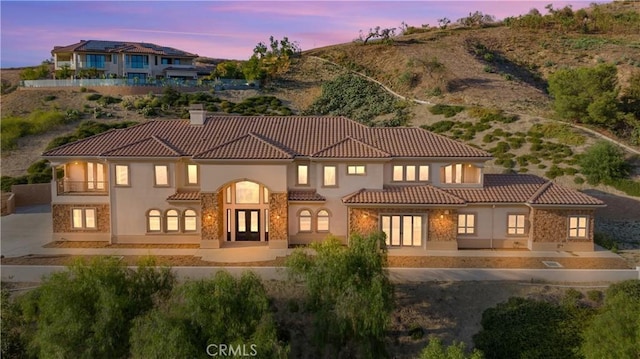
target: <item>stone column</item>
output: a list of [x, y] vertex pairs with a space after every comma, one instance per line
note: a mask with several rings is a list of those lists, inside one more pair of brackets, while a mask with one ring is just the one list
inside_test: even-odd
[[223, 218], [222, 213], [222, 209], [220, 205], [219, 195], [216, 193], [201, 193], [201, 204], [202, 208], [201, 213], [201, 248], [220, 248], [222, 238], [221, 234], [223, 229], [222, 222]]
[[282, 193], [271, 192], [269, 200], [269, 248], [274, 249], [284, 249], [288, 248], [288, 200], [286, 192]]
[[448, 214], [442, 209], [434, 209], [429, 210], [428, 219], [428, 228], [426, 248], [428, 250], [458, 250], [457, 237], [457, 210], [448, 210]]

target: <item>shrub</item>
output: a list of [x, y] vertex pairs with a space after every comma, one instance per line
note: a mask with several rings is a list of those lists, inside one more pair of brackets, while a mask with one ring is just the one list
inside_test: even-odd
[[461, 342], [455, 342], [450, 346], [445, 348], [441, 340], [436, 337], [429, 338], [429, 344], [422, 351], [417, 359], [482, 359], [483, 357], [482, 353], [476, 349], [469, 355], [466, 354], [465, 344]]
[[58, 111], [34, 111], [26, 118], [10, 116], [2, 119], [2, 126], [0, 127], [1, 139], [1, 150], [7, 150], [14, 149], [17, 145], [16, 141], [20, 138], [25, 136], [43, 133], [57, 126], [70, 122], [64, 114]]
[[609, 185], [619, 190], [624, 192], [629, 195], [637, 197], [640, 197], [640, 182], [629, 179], [614, 179], [605, 181], [605, 184]]
[[599, 141], [588, 149], [580, 158], [578, 162], [581, 168], [581, 172], [585, 175], [588, 183], [594, 185], [602, 182], [620, 180], [628, 175], [630, 166], [625, 160], [623, 151], [616, 146], [607, 141]]
[[287, 260], [287, 268], [293, 279], [304, 279], [308, 290], [307, 305], [310, 311], [314, 313], [314, 337], [317, 350], [332, 357], [341, 357], [349, 343], [358, 347], [358, 357], [380, 357], [386, 355], [384, 340], [389, 321], [389, 317], [393, 308], [393, 288], [385, 274], [386, 254], [383, 233], [375, 233], [365, 237], [354, 235], [350, 238], [350, 246], [344, 247], [336, 238], [329, 238], [322, 242], [318, 242], [311, 245], [316, 254], [312, 256], [301, 250], [294, 251]]
[[439, 115], [441, 114], [445, 116], [447, 118], [452, 117], [465, 110], [465, 107], [461, 106], [457, 106], [440, 104], [436, 104], [429, 109], [430, 112], [435, 115]]
[[425, 125], [421, 126], [422, 128], [432, 132], [439, 133], [443, 133], [448, 131], [452, 129], [456, 124], [455, 122], [448, 120], [442, 120], [444, 121], [439, 121], [429, 126], [430, 125]]
[[102, 95], [97, 93], [94, 93], [87, 95], [86, 98], [88, 101], [96, 101], [103, 97], [102, 96]]
[[549, 170], [545, 172], [545, 176], [549, 178], [550, 179], [554, 179], [557, 177], [564, 175], [564, 169], [563, 169], [559, 167], [554, 164]]
[[[487, 359], [500, 358], [579, 358], [576, 352], [580, 345], [580, 323], [576, 323], [570, 311], [566, 308], [545, 302], [522, 298], [512, 297], [505, 303], [500, 303], [496, 307], [485, 310], [482, 315], [482, 330], [472, 337], [476, 348], [483, 352]], [[531, 338], [537, 338], [533, 342]]]

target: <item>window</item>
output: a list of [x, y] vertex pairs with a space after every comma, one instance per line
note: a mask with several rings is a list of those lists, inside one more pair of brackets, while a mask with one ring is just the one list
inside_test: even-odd
[[269, 197], [270, 197], [268, 188], [264, 187], [263, 188], [263, 202], [266, 203], [264, 204], [269, 203]]
[[197, 215], [195, 211], [190, 209], [188, 209], [184, 211], [184, 225], [183, 227], [185, 232], [192, 232], [197, 230]]
[[444, 183], [453, 183], [457, 184], [464, 183], [480, 183], [481, 173], [482, 175], [481, 169], [471, 164], [465, 164], [459, 163], [445, 166], [442, 169], [441, 175]]
[[392, 180], [396, 182], [404, 181], [408, 182], [423, 181], [429, 181], [429, 165], [394, 165], [393, 168]]
[[336, 166], [330, 165], [332, 166], [324, 166], [323, 169], [324, 170], [323, 177], [324, 178], [323, 183], [324, 186], [337, 186], [336, 170]]
[[393, 168], [393, 181], [402, 181], [404, 177], [404, 173], [403, 171], [404, 167], [399, 165], [394, 165]]
[[507, 234], [512, 235], [525, 235], [525, 215], [519, 214], [509, 214], [508, 217], [507, 230]]
[[199, 170], [198, 165], [194, 164], [188, 164], [187, 167], [187, 184], [192, 185], [197, 185], [199, 182], [198, 178]]
[[100, 163], [96, 163], [88, 162], [87, 165], [87, 190], [105, 190], [105, 178], [104, 165]]
[[308, 165], [304, 164], [305, 165], [298, 165], [297, 168], [297, 184], [300, 185], [307, 185], [309, 184], [308, 179]]
[[168, 171], [168, 166], [166, 165], [155, 165], [154, 168], [154, 177], [155, 181], [154, 181], [156, 186], [168, 186], [169, 184]]
[[299, 232], [310, 232], [311, 230], [311, 212], [308, 210], [303, 210], [299, 212]]
[[132, 68], [148, 68], [149, 63], [148, 62], [148, 56], [144, 55], [126, 55], [127, 65], [127, 67]]
[[457, 233], [460, 234], [474, 234], [475, 232], [475, 214], [459, 214], [458, 217], [458, 228]]
[[366, 169], [365, 165], [348, 165], [347, 168], [347, 174], [350, 175], [366, 175]]
[[166, 213], [166, 231], [169, 232], [175, 232], [179, 231], [179, 214], [177, 210], [168, 210]]
[[328, 211], [324, 210], [320, 210], [317, 214], [317, 231], [320, 232], [328, 232], [329, 230], [329, 215]]
[[96, 68], [101, 69], [105, 67], [105, 55], [91, 54], [87, 54], [86, 57], [86, 66], [84, 67], [92, 68]]
[[161, 221], [161, 212], [158, 210], [149, 210], [147, 216], [147, 231], [150, 232], [159, 232], [162, 230]]
[[423, 228], [423, 217], [418, 215], [381, 215], [381, 229], [386, 235], [386, 244], [392, 246], [422, 246]]
[[429, 181], [429, 166], [427, 165], [420, 165], [419, 168], [419, 181]]
[[96, 229], [96, 208], [73, 208], [72, 211], [72, 229]]
[[240, 204], [260, 204], [260, 184], [248, 181], [241, 181], [235, 183], [235, 203]]
[[127, 165], [115, 165], [115, 184], [118, 186], [128, 186], [130, 185], [129, 176], [129, 166]]
[[586, 238], [588, 233], [587, 229], [588, 217], [586, 216], [569, 216], [569, 238]]

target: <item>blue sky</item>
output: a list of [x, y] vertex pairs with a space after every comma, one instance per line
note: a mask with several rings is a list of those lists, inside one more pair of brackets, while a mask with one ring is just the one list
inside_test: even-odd
[[479, 1], [301, 1], [47, 1], [2, 1], [0, 5], [0, 67], [4, 68], [36, 65], [51, 57], [52, 47], [70, 45], [85, 39], [148, 42], [176, 48], [208, 57], [234, 59], [249, 59], [257, 42], [267, 42], [271, 34], [279, 39], [285, 36], [298, 43], [303, 50], [351, 41], [357, 38], [360, 31], [375, 27], [399, 27], [402, 22], [418, 27], [424, 24], [437, 25], [437, 19], [447, 17], [453, 21], [477, 10], [501, 18], [527, 13], [533, 7], [545, 13], [544, 7], [551, 3], [556, 9], [569, 4], [575, 9], [588, 6], [592, 1]]

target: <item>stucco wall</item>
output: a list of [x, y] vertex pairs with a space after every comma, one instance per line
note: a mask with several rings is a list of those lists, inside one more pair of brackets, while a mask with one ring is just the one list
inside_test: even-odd
[[204, 192], [213, 192], [217, 191], [227, 184], [242, 180], [247, 180], [259, 183], [267, 187], [272, 192], [287, 192], [287, 164], [282, 164], [264, 165], [252, 163], [243, 163], [241, 164], [200, 164], [200, 174], [201, 190]]

